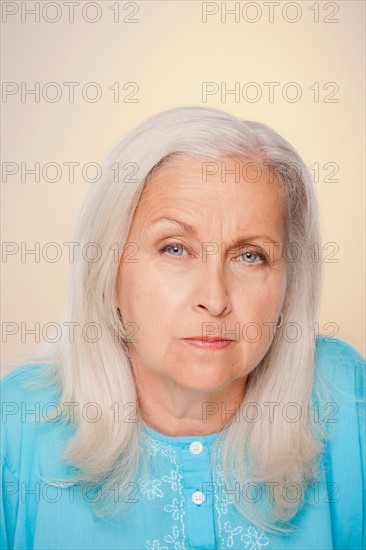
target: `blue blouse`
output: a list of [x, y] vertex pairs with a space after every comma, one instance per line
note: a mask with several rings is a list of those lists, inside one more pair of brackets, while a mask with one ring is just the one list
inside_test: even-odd
[[[111, 519], [99, 518], [93, 513], [91, 502], [94, 497], [71, 488], [49, 487], [42, 478], [67, 476], [68, 471], [60, 456], [68, 435], [64, 425], [56, 422], [39, 423], [32, 421], [54, 398], [47, 389], [32, 391], [22, 386], [22, 381], [31, 379], [41, 364], [21, 366], [3, 378], [1, 384], [2, 414], [2, 490], [1, 549], [129, 549], [168, 550], [229, 548], [233, 549], [360, 550], [366, 548], [365, 519], [366, 501], [365, 488], [365, 360], [352, 346], [341, 340], [319, 337], [317, 341], [316, 367], [326, 374], [334, 406], [323, 412], [323, 419], [333, 420], [327, 425], [332, 436], [326, 443], [321, 462], [321, 479], [308, 491], [305, 504], [291, 521], [296, 528], [295, 533], [288, 535], [265, 532], [239, 515], [229, 496], [222, 493], [222, 472], [220, 459], [211, 470], [209, 460], [213, 443], [218, 434], [174, 437], [162, 434], [143, 424], [151, 458], [149, 477], [140, 477], [136, 487], [127, 491], [125, 496], [136, 501], [131, 507], [127, 518], [115, 517]], [[342, 390], [334, 395], [333, 384]]]

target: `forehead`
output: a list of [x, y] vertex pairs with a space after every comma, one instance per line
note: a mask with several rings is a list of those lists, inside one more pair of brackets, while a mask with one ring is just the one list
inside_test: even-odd
[[143, 220], [144, 226], [158, 214], [163, 215], [181, 214], [187, 218], [189, 223], [194, 220], [194, 224], [212, 222], [214, 216], [219, 216], [225, 224], [261, 224], [276, 229], [283, 225], [285, 214], [285, 199], [280, 194], [269, 167], [256, 160], [237, 157], [224, 157], [217, 159], [206, 157], [190, 157], [186, 155], [172, 156], [153, 171], [141, 195], [136, 211], [136, 222]]

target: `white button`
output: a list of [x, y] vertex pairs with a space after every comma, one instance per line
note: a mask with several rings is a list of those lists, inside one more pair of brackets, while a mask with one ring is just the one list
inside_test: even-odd
[[203, 449], [203, 445], [202, 444], [200, 441], [196, 441], [191, 443], [189, 448], [191, 453], [195, 455], [201, 453]]
[[192, 499], [193, 503], [197, 504], [201, 504], [205, 501], [205, 497], [203, 493], [199, 491], [197, 491], [192, 494]]

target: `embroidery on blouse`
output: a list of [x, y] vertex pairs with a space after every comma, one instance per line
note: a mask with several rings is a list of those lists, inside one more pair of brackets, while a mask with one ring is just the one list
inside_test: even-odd
[[[150, 550], [187, 550], [184, 517], [185, 513], [184, 506], [183, 486], [182, 482], [183, 476], [177, 461], [176, 451], [174, 447], [153, 439], [147, 435], [150, 455], [155, 457], [160, 454], [168, 458], [171, 463], [172, 468], [169, 475], [165, 475], [160, 479], [153, 479], [145, 478], [141, 480], [141, 493], [149, 500], [164, 497], [164, 490], [170, 488], [175, 495], [170, 503], [164, 505], [163, 509], [172, 519], [173, 525], [172, 530], [163, 536], [163, 540], [155, 539], [145, 541], [145, 549]], [[234, 525], [226, 517], [229, 511], [229, 507], [232, 503], [231, 496], [222, 497], [222, 491], [215, 491], [214, 496], [214, 503], [218, 520], [218, 537], [221, 549], [230, 548], [234, 550], [241, 548], [253, 550], [260, 550], [269, 544], [269, 540], [264, 534], [263, 530], [250, 525], [246, 528], [242, 525]], [[223, 487], [224, 480], [221, 464], [221, 457], [222, 441], [218, 448], [218, 461], [213, 472], [213, 477], [217, 487]]]
[[255, 550], [259, 549], [264, 546], [268, 545], [269, 539], [263, 534], [264, 532], [263, 530], [259, 530], [251, 526], [247, 530], [246, 534], [242, 535], [241, 539], [245, 544], [245, 548], [247, 548]]
[[[218, 518], [218, 535], [220, 540], [221, 548], [231, 548], [235, 549], [242, 548], [247, 548], [251, 550], [259, 550], [263, 547], [269, 545], [269, 540], [264, 534], [263, 529], [259, 529], [251, 525], [246, 530], [242, 525], [232, 526], [231, 522], [227, 520], [223, 517], [229, 513], [228, 504], [233, 503], [231, 495], [225, 495], [224, 499], [222, 493], [214, 492], [215, 500], [215, 506]], [[222, 441], [218, 449], [218, 456], [219, 458], [213, 473], [214, 474], [216, 486], [223, 488], [224, 479], [221, 461]], [[245, 545], [238, 543], [238, 537]]]
[[146, 434], [149, 444], [149, 451], [151, 456], [155, 457], [160, 454], [168, 458], [171, 463], [172, 467], [169, 475], [165, 475], [160, 479], [150, 479], [144, 478], [141, 482], [141, 491], [148, 499], [163, 498], [165, 493], [165, 489], [169, 489], [177, 495], [173, 497], [171, 503], [164, 505], [163, 509], [171, 517], [173, 524], [172, 530], [163, 537], [163, 541], [157, 539], [144, 541], [146, 550], [187, 550], [186, 541], [184, 518], [185, 513], [184, 508], [184, 501], [182, 480], [183, 476], [177, 461], [176, 451], [173, 446], [156, 441]]

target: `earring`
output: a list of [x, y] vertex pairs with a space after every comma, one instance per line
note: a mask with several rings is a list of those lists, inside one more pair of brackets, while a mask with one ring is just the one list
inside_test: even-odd
[[[123, 321], [120, 310], [118, 307], [116, 308], [117, 314], [118, 316], [123, 326]], [[121, 339], [124, 345], [126, 345], [127, 339], [125, 336], [121, 336]]]
[[281, 311], [279, 317], [279, 322], [277, 324], [277, 328], [281, 327], [283, 318], [282, 313]]

